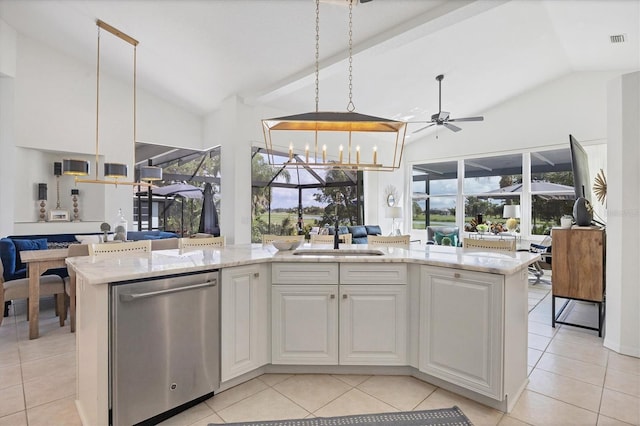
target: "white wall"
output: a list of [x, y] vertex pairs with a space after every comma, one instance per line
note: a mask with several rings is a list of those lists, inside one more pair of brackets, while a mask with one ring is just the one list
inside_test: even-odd
[[607, 251], [606, 262], [607, 308], [605, 346], [620, 353], [640, 357], [640, 291], [637, 278], [640, 274], [640, 228], [638, 224], [640, 217], [640, 172], [638, 165], [640, 158], [640, 121], [640, 71], [613, 79], [609, 84], [608, 115], [608, 155], [609, 171], [607, 177], [608, 189]]
[[15, 30], [0, 18], [0, 76], [9, 77], [14, 77], [16, 70], [16, 44], [17, 34]]
[[[5, 145], [6, 136], [2, 137], [2, 150], [19, 171], [20, 180], [13, 177], [5, 182], [13, 182], [13, 190], [17, 194], [31, 194], [31, 189], [36, 182], [55, 182], [52, 172], [52, 161], [89, 155], [92, 159], [95, 154], [96, 100], [96, 79], [95, 58], [87, 58], [87, 63], [81, 63], [32, 39], [18, 34], [16, 38], [15, 97], [14, 110], [10, 123], [15, 132], [11, 142]], [[109, 161], [129, 164], [129, 181], [133, 175], [133, 101], [132, 68], [130, 80], [120, 81], [100, 70], [100, 132], [99, 153]], [[203, 119], [146, 93], [138, 87], [137, 140], [156, 144], [199, 149], [203, 149]], [[132, 186], [122, 185], [116, 187], [109, 185], [79, 184], [87, 220], [112, 222], [120, 207], [131, 225], [133, 221]], [[3, 209], [14, 211], [15, 219], [6, 215], [0, 215], [0, 229], [3, 235], [12, 234], [16, 224], [20, 223], [21, 233], [34, 213], [31, 199], [3, 196]], [[63, 200], [67, 198], [71, 177], [65, 176], [61, 180], [65, 187]], [[131, 55], [131, 49], [125, 43], [125, 54]], [[26, 148], [17, 152], [8, 146]], [[91, 178], [96, 176], [92, 160]], [[3, 90], [0, 97], [5, 100], [7, 90]], [[99, 178], [103, 177], [100, 163]], [[102, 61], [108, 60], [104, 53]]]
[[[13, 159], [15, 150], [14, 121], [14, 96], [16, 53], [16, 43], [17, 33], [0, 18], [0, 159]], [[0, 212], [0, 235], [6, 235], [11, 233], [14, 219], [14, 211], [11, 200], [15, 200], [15, 189], [12, 184], [16, 167], [14, 161], [3, 161], [0, 171], [0, 182], [4, 182], [0, 187], [0, 200], [1, 205]]]

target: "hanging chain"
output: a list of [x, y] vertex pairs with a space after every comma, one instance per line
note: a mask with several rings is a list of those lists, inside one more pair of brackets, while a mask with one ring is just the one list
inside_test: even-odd
[[95, 179], [98, 180], [99, 151], [99, 108], [100, 104], [99, 100], [100, 86], [100, 40], [101, 30], [98, 25], [97, 32], [97, 49], [96, 72], [96, 118], [95, 141]]
[[352, 74], [352, 66], [353, 62], [352, 53], [353, 44], [352, 37], [352, 20], [353, 0], [349, 0], [349, 69], [348, 67], [349, 73], [349, 86], [348, 84], [349, 90], [349, 101], [347, 107], [347, 111], [352, 112], [356, 109], [352, 99], [352, 91], [353, 87]]
[[316, 47], [315, 54], [315, 111], [318, 112], [319, 110], [319, 39], [320, 41], [319, 34], [319, 24], [320, 20], [319, 15], [319, 0], [316, 0], [316, 42], [315, 49]]

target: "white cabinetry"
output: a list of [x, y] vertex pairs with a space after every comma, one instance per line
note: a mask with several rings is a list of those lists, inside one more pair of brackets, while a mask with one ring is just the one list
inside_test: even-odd
[[420, 360], [419, 367], [421, 371], [495, 399], [502, 400], [503, 390], [503, 289], [504, 277], [499, 275], [425, 266], [421, 268], [420, 345]]
[[406, 365], [406, 285], [340, 285], [340, 364], [347, 365]]
[[338, 363], [338, 303], [337, 299], [338, 285], [272, 285], [272, 364], [283, 364], [333, 365]]
[[264, 264], [251, 265], [226, 268], [222, 269], [221, 306], [221, 378], [222, 382], [229, 380], [267, 364], [269, 360], [269, 326], [268, 303], [269, 297], [268, 274], [269, 266]]
[[406, 317], [407, 313], [406, 288], [407, 273], [405, 264], [338, 263], [279, 263], [272, 266], [272, 364], [337, 365], [406, 365]]

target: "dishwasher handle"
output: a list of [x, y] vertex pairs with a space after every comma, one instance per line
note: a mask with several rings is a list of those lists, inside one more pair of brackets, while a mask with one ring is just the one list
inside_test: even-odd
[[213, 279], [204, 283], [187, 286], [168, 289], [149, 292], [142, 293], [120, 294], [119, 298], [123, 302], [129, 302], [142, 299], [161, 295], [165, 295], [184, 291], [198, 289], [208, 287], [215, 287], [217, 284], [217, 280]]

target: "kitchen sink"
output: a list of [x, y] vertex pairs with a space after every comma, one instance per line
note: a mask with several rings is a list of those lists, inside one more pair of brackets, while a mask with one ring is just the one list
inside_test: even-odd
[[298, 249], [292, 252], [295, 255], [324, 256], [378, 256], [386, 254], [382, 251], [377, 249], [342, 249], [304, 248], [302, 249]]

